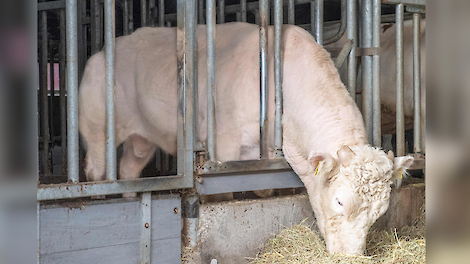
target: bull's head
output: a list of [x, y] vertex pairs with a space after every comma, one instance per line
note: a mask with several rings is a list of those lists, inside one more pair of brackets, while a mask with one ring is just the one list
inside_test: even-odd
[[392, 177], [401, 176], [412, 164], [413, 158], [409, 156], [394, 158], [392, 151], [388, 155], [382, 150], [368, 146], [354, 147], [342, 146], [337, 153], [338, 159], [334, 159], [331, 155], [312, 151], [309, 156], [310, 170], [307, 177], [312, 181], [307, 186], [311, 203], [317, 219], [318, 226], [325, 240], [329, 252], [340, 252], [352, 254], [363, 254], [365, 249], [367, 232], [377, 219], [387, 211], [389, 205]]

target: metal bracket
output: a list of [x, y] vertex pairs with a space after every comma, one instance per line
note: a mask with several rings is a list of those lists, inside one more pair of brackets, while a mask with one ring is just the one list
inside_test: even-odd
[[408, 5], [406, 6], [406, 10], [407, 12], [418, 13], [425, 14], [426, 12], [426, 7], [424, 6], [420, 6]]

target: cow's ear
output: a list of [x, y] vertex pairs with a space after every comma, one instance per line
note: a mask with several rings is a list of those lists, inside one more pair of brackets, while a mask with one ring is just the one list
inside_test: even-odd
[[400, 179], [405, 175], [406, 175], [407, 170], [410, 168], [413, 163], [414, 159], [413, 157], [408, 155], [409, 156], [405, 156], [399, 157], [394, 158], [393, 177], [391, 178], [395, 180]]
[[341, 164], [345, 167], [349, 166], [351, 162], [354, 158], [355, 157], [355, 153], [346, 145], [344, 145], [337, 151], [337, 155], [339, 160]]
[[323, 162], [325, 160], [326, 156], [325, 154], [316, 152], [317, 151], [311, 151], [308, 158], [309, 163], [311, 167], [314, 171], [318, 173], [318, 167], [322, 161]]
[[337, 162], [330, 154], [326, 153], [319, 153], [311, 150], [308, 160], [311, 167], [311, 172], [313, 175], [313, 177], [321, 177], [322, 181], [325, 183], [329, 182], [335, 174], [337, 170], [338, 166], [337, 167]]

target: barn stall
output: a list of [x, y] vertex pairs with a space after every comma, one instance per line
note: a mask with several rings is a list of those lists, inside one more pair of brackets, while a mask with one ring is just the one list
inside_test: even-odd
[[[106, 262], [121, 263], [180, 263], [182, 245], [199, 249], [194, 261], [206, 263], [213, 258], [231, 261], [253, 254], [253, 248], [285, 226], [299, 222], [308, 217], [313, 221], [310, 205], [305, 195], [290, 196], [285, 194], [301, 192], [303, 184], [284, 159], [282, 152], [282, 114], [280, 29], [273, 36], [267, 36], [266, 26], [273, 25], [278, 29], [285, 22], [298, 25], [310, 32], [321, 45], [336, 43], [345, 33], [350, 41], [339, 49], [329, 49], [337, 67], [347, 66], [347, 89], [363, 112], [369, 144], [392, 148], [399, 156], [411, 153], [415, 156], [414, 173], [423, 177], [424, 156], [422, 140], [421, 103], [420, 48], [420, 21], [425, 15], [425, 2], [416, 0], [357, 1], [353, 0], [223, 1], [181, 1], [160, 1], [60, 0], [38, 2], [39, 83], [38, 92], [39, 145], [38, 232], [40, 263], [63, 263], [73, 259], [74, 263]], [[178, 61], [185, 67], [178, 68], [178, 99], [185, 102], [178, 107], [178, 156], [172, 156], [159, 149], [144, 170], [140, 179], [117, 180], [117, 160], [123, 148], [115, 149], [114, 118], [107, 118], [106, 181], [86, 182], [83, 168], [84, 150], [78, 134], [78, 88], [88, 58], [106, 46], [111, 48], [106, 50], [106, 112], [108, 117], [113, 117], [114, 39], [146, 26], [177, 27]], [[260, 160], [219, 163], [215, 158], [214, 107], [210, 100], [213, 86], [208, 85], [208, 142], [195, 142], [195, 128], [197, 97], [195, 38], [196, 24], [207, 24], [208, 43], [214, 42], [215, 24], [235, 21], [252, 23], [260, 25], [260, 104]], [[382, 25], [396, 24], [397, 77], [396, 133], [382, 136], [380, 87], [380, 67], [380, 40]], [[416, 188], [396, 190], [394, 204], [378, 223], [386, 227], [407, 225], [419, 212], [423, 185]], [[275, 87], [276, 92], [275, 157], [268, 159], [266, 122], [267, 96], [266, 38], [275, 38]], [[412, 130], [406, 131], [404, 108], [404, 91], [403, 22], [413, 19], [413, 95], [414, 111]], [[255, 197], [249, 192], [267, 189], [278, 189], [276, 198], [217, 204], [207, 203], [200, 204], [200, 196], [234, 192], [239, 199]], [[139, 198], [121, 199], [121, 193], [140, 192]], [[218, 72], [208, 58], [208, 80]], [[214, 48], [209, 45], [207, 58], [216, 56]], [[253, 240], [247, 229], [259, 231]], [[228, 230], [224, 237], [214, 226]], [[239, 234], [227, 243], [230, 232]], [[212, 243], [200, 243], [201, 237]], [[381, 142], [394, 137], [394, 142]]]

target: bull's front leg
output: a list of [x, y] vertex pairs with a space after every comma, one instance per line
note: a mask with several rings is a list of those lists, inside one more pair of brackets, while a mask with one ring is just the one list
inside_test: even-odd
[[[124, 143], [123, 148], [123, 152], [120, 161], [120, 166], [119, 173], [120, 179], [132, 179], [139, 178], [142, 170], [146, 165], [155, 152], [156, 145], [150, 142], [146, 139], [138, 135], [135, 134], [130, 136]], [[137, 193], [124, 193], [123, 196], [125, 198], [129, 198], [136, 197]]]

